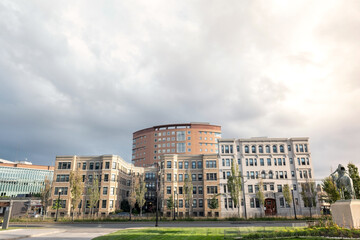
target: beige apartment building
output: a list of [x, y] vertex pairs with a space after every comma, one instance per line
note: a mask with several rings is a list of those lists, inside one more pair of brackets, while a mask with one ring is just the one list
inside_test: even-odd
[[[100, 200], [95, 212], [99, 216], [108, 214], [120, 208], [120, 204], [123, 199], [127, 199], [131, 190], [133, 189], [134, 181], [135, 177], [142, 175], [144, 172], [144, 168], [135, 167], [134, 165], [125, 161], [121, 157], [114, 155], [88, 156], [73, 156], [56, 156], [53, 184], [52, 193], [51, 197], [54, 204], [60, 195], [60, 201], [61, 207], [59, 210], [59, 216], [70, 216], [71, 210], [70, 191], [69, 180], [71, 171], [79, 171], [82, 176], [83, 181], [85, 185], [83, 196], [80, 204], [76, 211], [80, 211], [80, 215], [86, 215], [90, 213], [89, 204], [89, 197], [87, 194], [87, 190], [93, 183], [94, 179], [99, 178]], [[56, 210], [51, 208], [50, 207], [49, 212], [51, 216], [55, 216]]]
[[218, 149], [217, 141], [221, 138], [221, 126], [211, 125], [208, 123], [191, 123], [159, 125], [137, 131], [133, 133], [132, 160], [135, 166], [148, 167], [160, 161], [160, 156], [164, 154], [213, 154], [217, 153]]
[[[297, 215], [309, 215], [310, 208], [304, 202], [300, 194], [301, 190], [302, 184], [314, 181], [312, 162], [309, 146], [308, 138], [272, 138], [263, 137], [259, 138], [235, 139], [221, 139], [219, 142], [219, 166], [221, 201], [221, 217], [228, 217], [237, 216], [238, 210], [234, 205], [229, 193], [227, 186], [227, 179], [231, 174], [231, 165], [232, 161], [237, 161], [243, 186], [243, 192], [240, 211], [243, 217], [257, 217], [267, 215], [294, 216], [294, 209], [287, 204], [283, 195], [283, 188], [286, 183], [292, 188], [294, 196], [295, 208]], [[262, 180], [263, 190], [265, 198], [265, 203], [263, 207], [255, 195], [259, 188], [260, 180]], [[312, 207], [312, 214], [319, 214], [319, 208]]]
[[[217, 154], [197, 155], [190, 155], [166, 154], [161, 156], [161, 182], [160, 197], [162, 200], [160, 204], [163, 214], [168, 217], [173, 216], [174, 210], [167, 207], [167, 201], [172, 197], [175, 202], [175, 215], [181, 217], [188, 216], [190, 208], [190, 216], [200, 217], [205, 216], [220, 216], [220, 205], [218, 209], [209, 209], [209, 200], [215, 195], [218, 202], [220, 201], [219, 190], [219, 181], [218, 177], [219, 171]], [[187, 201], [187, 190], [185, 181], [190, 175], [191, 177], [193, 189], [190, 202]]]

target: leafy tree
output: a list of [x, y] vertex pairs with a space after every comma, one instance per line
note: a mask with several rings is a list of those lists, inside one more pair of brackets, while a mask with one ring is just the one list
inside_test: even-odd
[[348, 167], [349, 174], [353, 182], [353, 185], [355, 193], [355, 197], [356, 199], [360, 199], [360, 178], [358, 169], [354, 164], [350, 163], [349, 162]]
[[188, 215], [190, 218], [191, 214], [190, 216], [192, 205], [193, 191], [193, 187], [191, 174], [189, 169], [188, 168], [187, 175], [187, 179], [186, 177], [184, 181], [185, 193], [185, 200], [187, 201], [188, 205]]
[[44, 187], [41, 191], [41, 201], [43, 208], [44, 214], [43, 212], [43, 217], [44, 219], [47, 213], [47, 210], [50, 203], [51, 195], [51, 182], [46, 176], [44, 182]]
[[129, 196], [128, 201], [130, 207], [130, 211], [129, 215], [130, 219], [129, 219], [131, 222], [132, 211], [135, 206], [136, 202], [136, 194], [134, 190], [132, 190]]
[[310, 219], [312, 216], [312, 207], [316, 207], [316, 197], [317, 193], [315, 189], [315, 183], [313, 182], [307, 181], [309, 182], [303, 183], [301, 184], [302, 188], [301, 195], [304, 202], [304, 206], [309, 208], [310, 214]]
[[[76, 207], [78, 207], [81, 200], [84, 189], [84, 185], [82, 181], [82, 176], [81, 176], [79, 171], [71, 171], [70, 173], [70, 177], [69, 181], [70, 185], [71, 201], [72, 215], [72, 221], [74, 221], [74, 212]], [[80, 209], [79, 207], [79, 211], [80, 213]]]
[[219, 196], [219, 194], [213, 194], [213, 196], [209, 201], [209, 208], [212, 210], [218, 209], [219, 205], [218, 201], [217, 196]]
[[263, 184], [263, 180], [261, 177], [259, 180], [258, 187], [259, 185], [259, 189], [256, 193], [256, 197], [259, 201], [260, 203], [261, 209], [263, 209], [265, 200], [264, 193]]
[[146, 200], [145, 199], [145, 194], [147, 191], [147, 189], [145, 185], [145, 180], [144, 182], [142, 178], [140, 178], [139, 184], [137, 186], [135, 190], [136, 194], [136, 202], [137, 202], [140, 209], [140, 216], [142, 216], [142, 209], [145, 204]]
[[120, 209], [124, 212], [130, 212], [130, 206], [128, 200], [125, 199], [121, 201], [120, 205]]
[[325, 192], [326, 192], [327, 196], [326, 200], [325, 201], [331, 204], [337, 201], [338, 200], [340, 200], [340, 194], [337, 189], [336, 186], [331, 177], [326, 177], [322, 182], [322, 187]]
[[292, 204], [292, 196], [289, 185], [287, 184], [285, 184], [283, 190], [283, 195], [286, 202], [290, 207]]
[[231, 197], [234, 202], [234, 205], [238, 207], [238, 217], [240, 217], [240, 211], [241, 191], [241, 178], [239, 174], [239, 170], [237, 161], [232, 161], [233, 165], [232, 163], [231, 172], [232, 172], [231, 176], [229, 176], [227, 183], [229, 192], [230, 192]]
[[170, 209], [170, 210], [172, 214], [172, 210], [174, 207], [174, 202], [172, 194], [167, 201], [167, 208]]
[[93, 181], [92, 185], [88, 188], [89, 202], [90, 211], [90, 215], [93, 215], [94, 211], [93, 213], [94, 208], [98, 205], [100, 198], [99, 182], [98, 178], [95, 178]]

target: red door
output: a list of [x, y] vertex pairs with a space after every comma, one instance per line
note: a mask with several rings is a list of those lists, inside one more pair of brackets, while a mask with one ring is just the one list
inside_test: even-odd
[[276, 204], [275, 199], [272, 199], [269, 198], [265, 199], [265, 215], [275, 215], [276, 213]]

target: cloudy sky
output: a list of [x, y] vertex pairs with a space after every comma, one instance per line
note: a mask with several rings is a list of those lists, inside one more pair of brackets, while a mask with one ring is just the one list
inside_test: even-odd
[[359, 165], [358, 150], [360, 139], [360, 1], [237, 1], [174, 1], [170, 0], [156, 1], [6, 1], [0, 1], [0, 158], [14, 161], [27, 159], [35, 164], [53, 164], [56, 155], [81, 155], [118, 154], [130, 162], [132, 133], [137, 130], [159, 124], [203, 121], [222, 126], [223, 137], [232, 138], [261, 136], [278, 137], [309, 136], [316, 178], [324, 177], [341, 162], [346, 164], [351, 161]]

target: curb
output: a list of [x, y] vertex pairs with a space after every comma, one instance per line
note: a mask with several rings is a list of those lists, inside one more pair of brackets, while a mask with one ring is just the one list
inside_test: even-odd
[[[14, 240], [28, 238], [38, 237], [50, 234], [60, 233], [62, 232], [66, 232], [62, 230], [60, 230], [49, 232], [44, 233], [32, 234], [15, 237], [13, 237], [5, 238], [8, 240]], [[22, 229], [15, 229], [13, 230], [7, 230], [9, 231], [24, 230]]]

